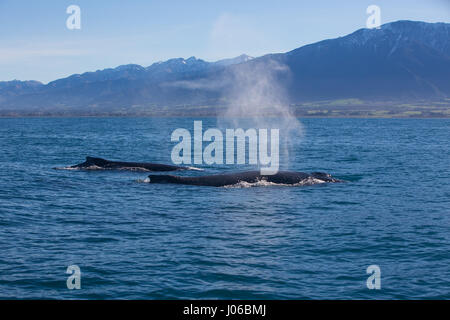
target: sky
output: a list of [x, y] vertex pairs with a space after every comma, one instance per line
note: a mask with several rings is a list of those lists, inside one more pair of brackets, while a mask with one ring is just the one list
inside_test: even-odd
[[[0, 81], [19, 80], [38, 80], [44, 83], [76, 73], [80, 73], [132, 63], [148, 66], [155, 62], [179, 57], [188, 58], [192, 56], [210, 61], [233, 57], [244, 53], [255, 57], [269, 53], [286, 52], [307, 44], [326, 39], [343, 36], [366, 26], [368, 15], [366, 10], [369, 5], [376, 5], [381, 8], [381, 24], [399, 20], [417, 20], [429, 22], [450, 22], [450, 0], [341, 0], [314, 0], [310, 1], [296, 0], [220, 0], [169, 0], [159, 1], [149, 0], [109, 1], [99, 0], [52, 0], [29, 1], [19, 0], [0, 0]], [[80, 6], [80, 29], [67, 29], [66, 22], [70, 15], [65, 12], [70, 5]]]

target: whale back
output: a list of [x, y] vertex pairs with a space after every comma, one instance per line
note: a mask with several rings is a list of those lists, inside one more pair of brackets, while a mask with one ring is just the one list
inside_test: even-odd
[[182, 167], [171, 165], [153, 163], [139, 162], [110, 161], [102, 158], [94, 157], [87, 156], [85, 162], [72, 166], [70, 168], [91, 168], [98, 167], [104, 169], [134, 170], [159, 171], [189, 170], [189, 167]]
[[99, 158], [87, 156], [86, 158], [86, 162], [82, 164], [88, 166], [95, 165], [101, 167], [106, 166], [109, 162], [108, 160], [101, 158]]
[[281, 171], [273, 175], [261, 175], [259, 171], [246, 171], [248, 172], [231, 173], [200, 176], [186, 176], [164, 175], [149, 175], [149, 183], [167, 183], [193, 185], [204, 186], [214, 186], [219, 187], [224, 186], [235, 185], [241, 182], [254, 183], [261, 181], [271, 182], [277, 184], [284, 184], [295, 185], [307, 181], [311, 178], [315, 178], [325, 182], [338, 182], [338, 180], [333, 178], [329, 174], [316, 172], [312, 174], [308, 174], [303, 172], [299, 172]]

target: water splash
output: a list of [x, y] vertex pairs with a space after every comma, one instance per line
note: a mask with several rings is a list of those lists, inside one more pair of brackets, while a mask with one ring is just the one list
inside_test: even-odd
[[285, 169], [289, 168], [291, 150], [301, 141], [303, 134], [303, 127], [299, 120], [295, 117], [289, 105], [289, 98], [284, 84], [290, 76], [290, 69], [282, 62], [275, 58], [263, 57], [244, 64], [240, 64], [227, 69], [226, 76], [230, 84], [225, 92], [223, 99], [226, 103], [226, 109], [218, 116], [218, 127], [232, 128], [279, 129], [280, 135], [280, 166]]

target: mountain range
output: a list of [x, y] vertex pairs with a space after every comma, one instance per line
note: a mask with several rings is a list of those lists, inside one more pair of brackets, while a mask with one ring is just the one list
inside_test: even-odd
[[[240, 103], [247, 92], [254, 92], [254, 85], [262, 86], [257, 89], [264, 92], [263, 97], [276, 87], [276, 95], [282, 96], [282, 100], [298, 109], [331, 106], [335, 109], [344, 109], [351, 105], [358, 105], [360, 110], [380, 107], [388, 103], [395, 105], [433, 105], [447, 113], [450, 105], [450, 23], [430, 23], [411, 21], [398, 21], [382, 25], [379, 29], [361, 29], [342, 37], [322, 41], [301, 47], [285, 53], [270, 54], [255, 58], [246, 55], [214, 62], [209, 62], [193, 57], [187, 59], [179, 58], [155, 63], [147, 67], [132, 64], [80, 74], [76, 74], [44, 84], [37, 81], [0, 81], [0, 115], [55, 115], [158, 114], [173, 113], [188, 114], [194, 110], [211, 110], [212, 115], [227, 104]], [[240, 98], [236, 100], [236, 91], [240, 91]]]

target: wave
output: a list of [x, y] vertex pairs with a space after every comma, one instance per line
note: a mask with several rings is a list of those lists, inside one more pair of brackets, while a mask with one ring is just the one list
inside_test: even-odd
[[[58, 170], [93, 170], [91, 171], [98, 170], [108, 170], [113, 171], [111, 170], [118, 171], [125, 171], [146, 172], [155, 172], [152, 170], [140, 167], [129, 167], [109, 168], [102, 167], [95, 165], [89, 165], [91, 166], [81, 167], [70, 167], [72, 166], [64, 167], [56, 167], [53, 169]], [[204, 171], [204, 169], [193, 167], [187, 167], [188, 170], [203, 171]]]
[[109, 170], [95, 165], [90, 165], [92, 166], [84, 167], [74, 167], [70, 166], [66, 167], [56, 167], [53, 169], [58, 170]]
[[189, 170], [200, 171], [204, 171], [204, 169], [195, 167], [187, 166], [189, 167], [185, 167]]
[[261, 180], [256, 182], [251, 183], [243, 181], [240, 182], [235, 184], [231, 185], [224, 186], [224, 188], [241, 188], [260, 187], [281, 186], [290, 187], [305, 186], [323, 183], [325, 183], [325, 181], [320, 180], [312, 178], [310, 181], [308, 177], [308, 179], [295, 184], [287, 184], [270, 182], [265, 180]]
[[223, 186], [225, 188], [240, 188], [261, 187], [279, 186], [292, 187], [305, 186], [312, 185], [326, 183], [326, 181], [311, 177], [308, 177], [308, 178], [301, 181], [297, 183], [293, 184], [276, 183], [267, 181], [268, 180], [259, 180], [255, 182], [251, 182], [241, 181], [237, 183], [236, 184]]

